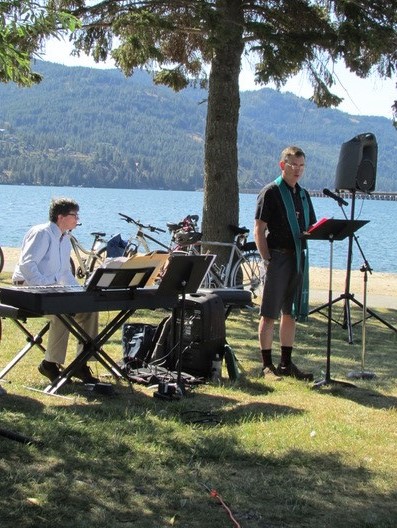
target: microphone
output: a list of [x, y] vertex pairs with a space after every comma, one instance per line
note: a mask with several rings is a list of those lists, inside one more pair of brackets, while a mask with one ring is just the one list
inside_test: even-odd
[[348, 206], [348, 202], [346, 202], [343, 198], [329, 190], [330, 189], [325, 188], [324, 190], [323, 188], [323, 194], [334, 199], [338, 204], [338, 205], [342, 206], [340, 205]]

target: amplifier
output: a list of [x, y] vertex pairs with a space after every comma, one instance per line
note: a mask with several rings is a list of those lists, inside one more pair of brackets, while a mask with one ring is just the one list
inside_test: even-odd
[[[198, 294], [185, 295], [184, 322], [182, 334], [182, 356], [181, 371], [197, 377], [210, 378], [212, 362], [216, 356], [223, 358], [226, 339], [225, 308], [220, 297], [212, 293]], [[171, 370], [178, 370], [179, 345], [181, 326], [181, 305], [179, 304], [174, 310], [166, 349], [161, 352], [166, 359], [165, 366]]]

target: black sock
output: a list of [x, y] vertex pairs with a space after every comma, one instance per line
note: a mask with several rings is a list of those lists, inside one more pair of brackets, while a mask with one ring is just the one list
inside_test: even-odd
[[292, 349], [294, 348], [291, 346], [281, 346], [281, 360], [280, 362], [282, 366], [286, 366], [290, 365], [291, 361]]
[[263, 364], [263, 368], [265, 368], [272, 365], [272, 349], [262, 349], [261, 351]]

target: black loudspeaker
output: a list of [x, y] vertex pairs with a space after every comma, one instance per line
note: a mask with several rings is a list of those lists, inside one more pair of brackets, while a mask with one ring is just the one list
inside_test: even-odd
[[337, 190], [360, 191], [369, 193], [375, 190], [377, 163], [377, 143], [375, 135], [371, 133], [363, 133], [342, 144], [336, 171], [335, 188]]

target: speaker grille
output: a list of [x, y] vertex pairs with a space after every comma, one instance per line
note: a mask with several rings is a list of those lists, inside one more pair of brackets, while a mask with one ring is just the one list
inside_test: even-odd
[[375, 190], [376, 171], [377, 161], [377, 143], [374, 134], [370, 133], [361, 134], [342, 144], [340, 152], [338, 164], [336, 170], [335, 189], [352, 191], [357, 190], [368, 193]]
[[375, 189], [375, 169], [373, 163], [369, 160], [363, 160], [360, 164], [358, 168], [356, 182], [356, 188], [361, 191], [366, 193], [371, 192]]

